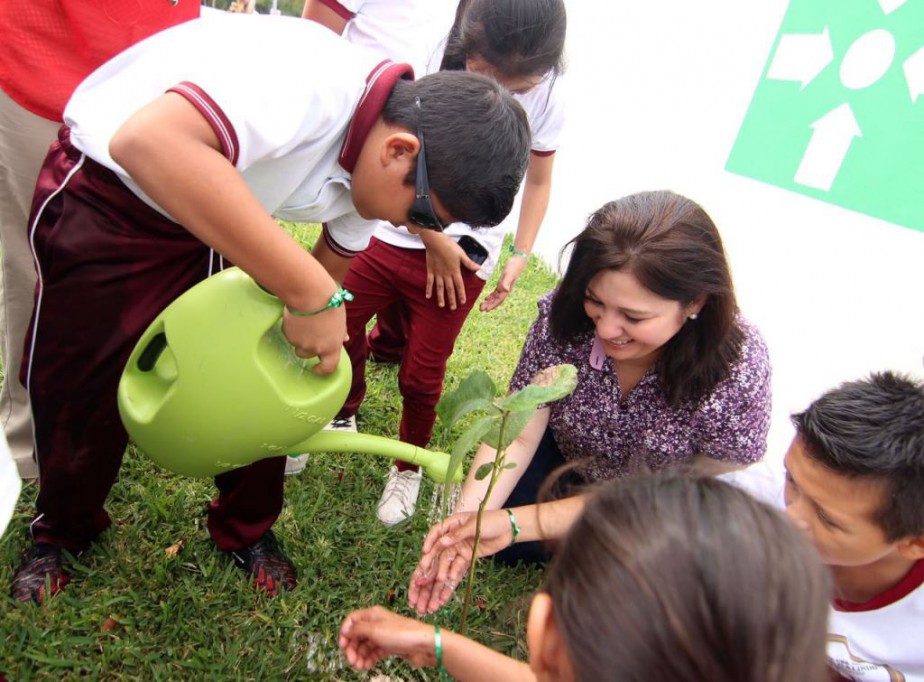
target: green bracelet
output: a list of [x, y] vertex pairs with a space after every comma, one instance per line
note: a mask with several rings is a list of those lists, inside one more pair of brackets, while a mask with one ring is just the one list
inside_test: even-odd
[[512, 539], [510, 545], [511, 547], [516, 541], [516, 539], [520, 532], [520, 528], [517, 524], [515, 516], [511, 509], [507, 508], [505, 510], [508, 515], [512, 531]]
[[511, 243], [508, 248], [509, 253], [514, 256], [521, 256], [527, 259], [530, 257], [528, 252], [516, 249], [512, 243]]
[[440, 628], [438, 625], [434, 625], [434, 640], [435, 650], [437, 669], [441, 679], [450, 679], [450, 676], [444, 666], [442, 658], [442, 640]]
[[342, 306], [345, 301], [348, 302], [355, 300], [353, 294], [347, 290], [341, 287], [331, 297], [326, 306], [314, 312], [305, 312], [294, 310], [286, 306], [286, 308], [290, 314], [300, 317], [309, 317], [317, 315], [327, 310]]

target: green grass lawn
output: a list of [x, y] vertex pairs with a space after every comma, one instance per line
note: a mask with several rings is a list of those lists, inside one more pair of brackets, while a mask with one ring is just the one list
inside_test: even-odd
[[[74, 585], [42, 607], [16, 605], [9, 597], [7, 586], [25, 545], [37, 487], [26, 486], [12, 523], [0, 542], [0, 585], [3, 591], [0, 619], [0, 670], [11, 680], [235, 680], [370, 679], [346, 668], [336, 646], [336, 634], [344, 614], [355, 608], [382, 603], [410, 616], [406, 601], [407, 581], [419, 555], [433, 484], [424, 478], [417, 515], [405, 524], [385, 529], [374, 516], [389, 461], [361, 455], [315, 455], [302, 474], [287, 479], [285, 508], [274, 529], [299, 570], [299, 587], [273, 600], [255, 594], [231, 562], [214, 548], [205, 529], [205, 506], [214, 493], [212, 481], [182, 478], [162, 470], [130, 448], [107, 506], [115, 524], [73, 565]], [[533, 260], [508, 301], [492, 313], [472, 312], [449, 362], [447, 389], [478, 368], [487, 371], [499, 386], [507, 385], [528, 327], [535, 316], [535, 300], [555, 284], [553, 273]], [[477, 606], [470, 615], [468, 634], [509, 655], [523, 658], [526, 607], [542, 576], [538, 569], [511, 569], [482, 562], [475, 592]], [[360, 431], [396, 437], [401, 408], [395, 368], [369, 364], [369, 391], [359, 415]], [[375, 670], [398, 679], [436, 679], [432, 671], [415, 671], [393, 660]], [[462, 606], [457, 598], [432, 619], [450, 630], [458, 627]], [[437, 425], [431, 448], [448, 452], [453, 438]], [[297, 239], [310, 244], [318, 232], [311, 226], [287, 226]], [[182, 542], [182, 549], [173, 557], [166, 550]]]

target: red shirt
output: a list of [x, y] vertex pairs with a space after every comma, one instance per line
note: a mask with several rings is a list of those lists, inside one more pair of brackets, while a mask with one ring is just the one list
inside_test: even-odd
[[0, 88], [20, 105], [38, 115], [54, 121], [61, 120], [64, 107], [77, 85], [90, 73], [110, 58], [131, 45], [163, 29], [199, 16], [201, 0], [29, 0], [25, 2], [1, 0], [0, 9]]

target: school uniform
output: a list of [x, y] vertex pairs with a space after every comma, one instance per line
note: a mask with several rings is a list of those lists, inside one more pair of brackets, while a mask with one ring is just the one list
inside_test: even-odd
[[[368, 354], [381, 361], [400, 362], [398, 380], [403, 402], [399, 439], [423, 447], [429, 443], [436, 417], [435, 407], [441, 396], [447, 363], [463, 325], [498, 262], [504, 235], [502, 229], [477, 229], [460, 222], [446, 227], [444, 233], [456, 240], [467, 234], [485, 247], [489, 257], [475, 274], [463, 267], [461, 273], [467, 301], [453, 309], [438, 306], [436, 296], [425, 298], [427, 266], [424, 242], [406, 229], [379, 222], [371, 247], [354, 259], [343, 285], [356, 296], [347, 306], [349, 340], [345, 345], [353, 367], [351, 390], [339, 417], [355, 415], [365, 396], [365, 365]], [[453, 23], [456, 0], [405, 0], [321, 0], [348, 21], [342, 35], [346, 40], [378, 50], [385, 57], [426, 64], [427, 72], [438, 72], [447, 35]], [[547, 156], [556, 152], [564, 123], [564, 106], [550, 74], [528, 93], [513, 95], [524, 108], [531, 128], [533, 154]], [[367, 342], [365, 327], [374, 314], [378, 320]]]
[[[40, 279], [22, 376], [32, 398], [41, 476], [33, 539], [79, 551], [111, 522], [102, 505], [117, 475], [127, 438], [117, 412], [116, 389], [123, 366], [141, 333], [174, 298], [225, 265], [220, 257], [180, 225], [138, 187], [109, 155], [109, 142], [127, 117], [165, 92], [176, 93], [198, 109], [221, 142], [221, 153], [234, 165], [266, 211], [285, 220], [325, 223], [323, 237], [335, 252], [349, 256], [367, 246], [374, 224], [357, 216], [350, 197], [350, 174], [366, 137], [398, 78], [412, 77], [411, 67], [383, 62], [377, 55], [348, 45], [314, 23], [292, 18], [212, 13], [147, 39], [105, 64], [79, 86], [64, 112], [65, 124], [40, 173], [29, 231]], [[252, 545], [273, 525], [281, 509], [285, 458], [273, 458], [215, 477], [220, 496], [208, 507], [208, 528], [219, 549], [228, 552]]]
[[[898, 584], [862, 604], [834, 598], [830, 612], [826, 648], [829, 666], [833, 672], [832, 679], [859, 682], [924, 682], [924, 649], [921, 645], [921, 634], [924, 630], [924, 560], [918, 560]], [[760, 501], [784, 511], [785, 505], [782, 472], [772, 472], [769, 468], [754, 466], [719, 476], [725, 481], [743, 489]]]
[[924, 560], [919, 560], [904, 578], [894, 587], [862, 604], [835, 600], [829, 619], [827, 650], [829, 665], [842, 679], [858, 682], [890, 682], [897, 679], [906, 682], [924, 682], [924, 648], [921, 643], [924, 630]]

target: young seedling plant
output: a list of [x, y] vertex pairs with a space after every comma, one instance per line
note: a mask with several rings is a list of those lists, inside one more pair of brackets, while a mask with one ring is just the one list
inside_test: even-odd
[[462, 418], [473, 413], [481, 413], [456, 441], [452, 450], [443, 497], [442, 519], [448, 515], [447, 506], [451, 497], [451, 479], [467, 454], [480, 443], [485, 442], [497, 451], [494, 460], [481, 465], [475, 472], [475, 480], [488, 479], [488, 486], [477, 510], [475, 535], [472, 548], [472, 559], [468, 571], [460, 627], [460, 631], [464, 633], [473, 590], [483, 514], [494, 487], [504, 471], [516, 467], [516, 463], [506, 463], [507, 449], [530, 420], [538, 407], [569, 395], [576, 388], [577, 370], [573, 365], [563, 364], [544, 369], [535, 375], [529, 385], [506, 396], [499, 396], [497, 388], [489, 376], [481, 371], [475, 372], [461, 382], [455, 390], [444, 395], [437, 406], [437, 413], [446, 428], [450, 428]]

